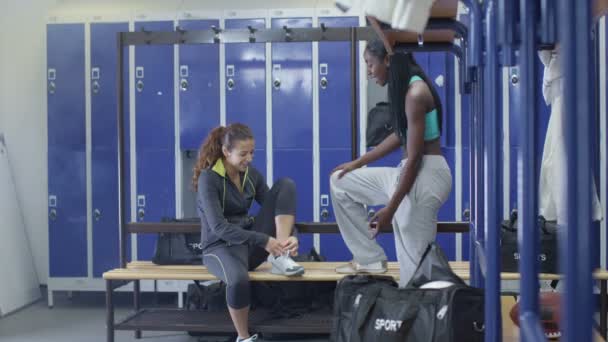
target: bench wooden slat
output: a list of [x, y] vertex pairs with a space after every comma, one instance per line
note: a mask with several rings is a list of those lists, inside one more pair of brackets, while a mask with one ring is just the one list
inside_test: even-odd
[[[133, 222], [125, 224], [129, 233], [161, 233], [165, 232], [182, 233], [196, 233], [201, 231], [200, 223], [196, 222]], [[337, 224], [333, 222], [299, 222], [295, 224], [300, 233], [318, 233], [322, 234], [326, 233], [339, 234], [339, 230]], [[469, 222], [438, 222], [437, 229], [438, 233], [464, 233], [469, 232]], [[392, 232], [392, 228], [382, 232], [387, 233]]]
[[[197, 280], [205, 281], [218, 279], [209, 273], [203, 265], [156, 265], [148, 261], [135, 261], [130, 263], [123, 269], [114, 269], [103, 274], [104, 279], [121, 280]], [[346, 263], [342, 262], [301, 262], [307, 272], [302, 277], [289, 277], [271, 274], [269, 263], [264, 263], [254, 271], [249, 272], [251, 281], [337, 281], [345, 276], [335, 272], [335, 268]], [[464, 280], [469, 280], [469, 262], [463, 261], [450, 262], [451, 269]], [[397, 262], [389, 262], [387, 274], [399, 280], [399, 267]], [[519, 273], [503, 272], [500, 280], [517, 280], [521, 278]], [[562, 277], [558, 274], [539, 274], [539, 280], [556, 280]], [[608, 270], [599, 270], [594, 273], [594, 279], [608, 279]]]

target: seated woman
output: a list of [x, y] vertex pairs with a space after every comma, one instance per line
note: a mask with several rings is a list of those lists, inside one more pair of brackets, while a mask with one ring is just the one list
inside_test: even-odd
[[[286, 178], [281, 179], [269, 190], [265, 180], [258, 170], [250, 166], [253, 158], [255, 143], [251, 130], [243, 124], [235, 123], [224, 127], [220, 126], [212, 130], [200, 148], [198, 160], [194, 168], [193, 185], [197, 192], [198, 214], [201, 219], [201, 240], [203, 251], [203, 262], [210, 272], [226, 283], [227, 302], [229, 311], [238, 334], [237, 342], [257, 340], [257, 335], [249, 335], [248, 320], [250, 293], [248, 272], [259, 266], [265, 259], [272, 264], [272, 273], [291, 276], [304, 274], [304, 268], [293, 261], [291, 256], [296, 255], [299, 246], [297, 238], [291, 235], [294, 226], [296, 205], [296, 189], [293, 181]], [[254, 199], [262, 206], [255, 218], [247, 215]]]

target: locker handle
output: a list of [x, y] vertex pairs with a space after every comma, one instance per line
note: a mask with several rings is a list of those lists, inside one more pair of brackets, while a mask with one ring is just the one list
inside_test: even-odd
[[465, 209], [462, 214], [463, 221], [464, 220], [470, 220], [470, 211], [469, 209]]
[[227, 80], [227, 86], [229, 90], [232, 90], [234, 88], [235, 84], [234, 80], [231, 78]]
[[142, 80], [138, 80], [136, 84], [137, 91], [139, 92], [143, 91], [144, 85], [144, 84]]
[[48, 90], [50, 94], [54, 94], [56, 90], [56, 85], [54, 81], [50, 81], [48, 85]]
[[143, 220], [143, 219], [145, 215], [145, 210], [143, 208], [139, 208], [141, 209], [138, 209], [137, 215], [139, 220]]
[[320, 84], [322, 89], [326, 89], [328, 84], [328, 81], [326, 77], [322, 77], [320, 81]]
[[180, 87], [181, 91], [187, 91], [189, 87], [189, 84], [187, 80], [186, 79], [182, 79], [180, 82]]
[[95, 95], [96, 94], [99, 92], [100, 88], [99, 82], [97, 81], [93, 81], [92, 84], [92, 91]]
[[93, 213], [94, 219], [95, 221], [99, 221], [101, 217], [101, 211], [99, 209], [95, 209]]
[[276, 78], [273, 83], [275, 89], [279, 89], [281, 85], [281, 81], [277, 78]]
[[57, 212], [55, 208], [54, 208], [50, 210], [49, 217], [52, 220], [50, 221], [55, 221], [57, 217]]
[[373, 209], [369, 209], [367, 214], [368, 216], [368, 218], [372, 218], [375, 214], [377, 212]]
[[321, 211], [321, 219], [323, 220], [327, 220], [329, 217], [329, 212], [327, 208], [323, 208]]

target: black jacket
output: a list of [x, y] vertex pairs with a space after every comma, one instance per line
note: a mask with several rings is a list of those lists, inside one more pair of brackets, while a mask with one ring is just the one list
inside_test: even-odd
[[211, 169], [204, 169], [201, 173], [198, 180], [197, 209], [198, 214], [201, 219], [201, 242], [204, 253], [221, 246], [249, 243], [264, 248], [270, 236], [251, 230], [253, 223], [253, 219], [247, 215], [254, 199], [261, 205], [268, 190], [268, 187], [261, 173], [251, 166], [241, 176], [243, 193], [241, 193], [235, 184], [228, 178], [222, 159], [219, 159]]

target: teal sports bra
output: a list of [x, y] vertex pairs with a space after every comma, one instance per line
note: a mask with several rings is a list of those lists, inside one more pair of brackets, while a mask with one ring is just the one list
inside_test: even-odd
[[[438, 119], [437, 111], [438, 110], [434, 109], [425, 115], [425, 124], [424, 141], [429, 141], [434, 140], [440, 137], [440, 133]], [[411, 77], [409, 82], [410, 86], [414, 81], [425, 81], [420, 77], [416, 75]]]

